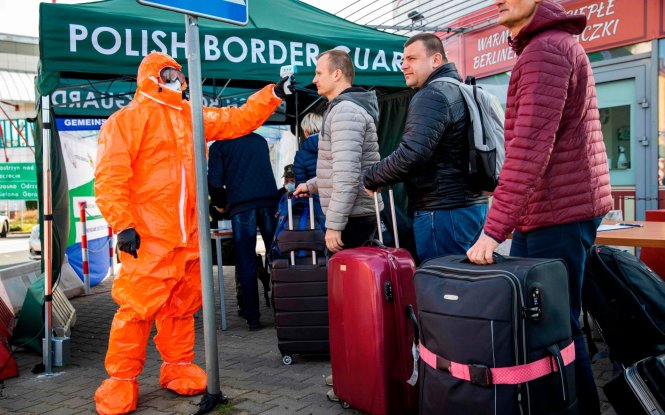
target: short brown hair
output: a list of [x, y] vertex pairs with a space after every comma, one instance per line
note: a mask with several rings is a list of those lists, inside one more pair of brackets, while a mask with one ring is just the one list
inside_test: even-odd
[[317, 60], [326, 55], [328, 55], [329, 68], [331, 72], [339, 69], [346, 80], [353, 84], [355, 73], [353, 63], [349, 55], [346, 51], [338, 49], [332, 49], [322, 53], [317, 56]]
[[404, 47], [406, 47], [416, 42], [421, 41], [424, 45], [427, 52], [427, 56], [430, 56], [436, 53], [440, 53], [442, 56], [444, 62], [447, 62], [447, 57], [445, 53], [441, 39], [435, 35], [431, 33], [420, 33], [411, 37], [405, 42]]

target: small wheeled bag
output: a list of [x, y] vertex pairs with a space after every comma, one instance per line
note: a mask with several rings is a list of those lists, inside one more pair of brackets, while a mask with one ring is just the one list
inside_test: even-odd
[[[274, 259], [271, 266], [272, 295], [277, 336], [279, 349], [282, 355], [282, 362], [287, 365], [293, 364], [293, 354], [328, 354], [330, 350], [329, 341], [328, 312], [328, 276], [327, 263], [324, 254], [325, 245], [323, 232], [316, 227], [314, 215], [308, 215], [310, 229], [294, 230], [292, 195], [288, 194], [288, 229], [280, 233], [275, 239], [275, 244], [283, 254], [290, 257]], [[298, 257], [296, 252], [307, 249], [309, 257]], [[309, 213], [314, 211], [313, 198], [309, 197]]]
[[630, 366], [621, 372], [621, 374], [604, 386], [605, 393], [618, 415], [665, 415], [665, 354], [659, 356], [646, 358]]
[[[609, 349], [610, 358], [627, 366], [650, 356], [657, 356], [665, 352], [665, 282], [638, 258], [627, 252], [604, 245], [595, 245], [590, 248], [586, 263], [582, 299], [583, 308], [590, 313], [597, 325]], [[594, 351], [593, 341], [588, 332], [587, 340], [592, 355]]]
[[578, 414], [574, 368], [575, 350], [571, 335], [567, 269], [562, 260], [496, 257], [497, 262], [489, 265], [474, 265], [465, 256], [436, 257], [422, 264], [415, 274], [414, 281], [419, 312], [418, 317], [420, 340], [420, 414], [480, 414], [513, 415]]
[[[407, 312], [408, 307], [415, 307], [415, 294], [413, 286], [415, 263], [408, 251], [399, 247], [398, 233], [394, 231], [395, 248], [384, 247], [380, 231], [381, 246], [367, 246], [343, 250], [331, 256], [329, 264], [330, 348], [334, 390], [344, 408], [350, 406], [370, 415], [409, 415], [417, 413], [418, 398], [416, 381], [408, 383], [414, 367], [412, 349], [414, 334]], [[375, 193], [375, 206], [379, 223], [378, 198]], [[391, 189], [390, 202], [394, 205]], [[393, 226], [397, 221], [393, 215]]]

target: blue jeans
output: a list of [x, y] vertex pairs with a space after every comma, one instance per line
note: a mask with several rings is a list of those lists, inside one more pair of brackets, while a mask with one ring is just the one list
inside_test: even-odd
[[243, 304], [239, 304], [243, 317], [251, 324], [258, 323], [260, 317], [257, 275], [256, 249], [257, 225], [266, 244], [269, 245], [273, 239], [276, 225], [275, 208], [256, 208], [235, 214], [231, 217], [236, 258], [236, 271], [242, 291]]
[[579, 319], [581, 311], [581, 297], [584, 273], [584, 268], [588, 250], [595, 241], [597, 228], [602, 218], [599, 217], [591, 220], [560, 225], [539, 229], [526, 233], [514, 231], [510, 255], [519, 257], [542, 258], [560, 258], [564, 260], [567, 266], [569, 277], [570, 316], [576, 355], [575, 366], [576, 383], [580, 414], [596, 415], [600, 413], [599, 400], [588, 353], [586, 349]]
[[467, 207], [447, 210], [425, 210], [415, 211], [413, 228], [417, 253], [421, 261], [440, 256], [455, 254], [466, 254], [466, 252], [478, 238], [482, 230], [487, 212], [487, 204], [478, 204]]

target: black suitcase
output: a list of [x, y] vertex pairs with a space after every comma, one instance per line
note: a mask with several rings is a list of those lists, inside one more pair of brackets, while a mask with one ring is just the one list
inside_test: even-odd
[[[289, 224], [288, 229], [281, 232], [275, 241], [281, 253], [289, 257], [274, 259], [271, 265], [272, 296], [278, 344], [282, 357], [282, 362], [287, 365], [293, 363], [293, 354], [329, 354], [328, 307], [328, 276], [326, 259], [324, 255], [325, 243], [323, 231], [316, 229], [314, 215], [309, 216], [311, 230], [294, 230], [293, 224], [292, 195], [288, 197], [288, 214]], [[296, 257], [295, 252], [303, 249], [312, 250], [310, 257]], [[309, 211], [314, 212], [313, 199], [309, 197]]]
[[617, 377], [604, 386], [604, 391], [618, 415], [665, 415], [665, 354], [659, 356], [646, 358], [628, 367]]
[[[610, 359], [620, 362], [625, 367], [649, 356], [655, 356], [665, 353], [665, 283], [659, 277], [634, 255], [608, 246], [597, 245], [590, 248], [585, 268], [582, 303], [584, 308], [593, 318], [604, 340], [609, 347]], [[586, 329], [591, 355], [595, 351], [589, 330]]]
[[454, 255], [427, 260], [416, 272], [414, 278], [419, 313], [420, 339], [420, 414], [475, 414], [513, 415], [578, 414], [574, 368], [574, 348], [571, 333], [567, 270], [562, 260], [497, 257], [497, 263], [489, 265], [474, 265], [464, 256]]

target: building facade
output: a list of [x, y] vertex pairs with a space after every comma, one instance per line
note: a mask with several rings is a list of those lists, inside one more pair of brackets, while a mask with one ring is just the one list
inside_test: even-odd
[[[12, 186], [12, 168], [5, 169], [1, 166], [16, 163], [29, 163], [33, 166], [35, 161], [34, 150], [33, 120], [36, 114], [34, 81], [37, 71], [39, 56], [38, 38], [12, 35], [0, 34], [0, 186], [5, 185]], [[13, 218], [24, 210], [25, 202], [24, 198], [20, 196], [7, 199], [0, 196], [0, 212], [9, 215]], [[0, 191], [0, 195], [9, 194]]]

